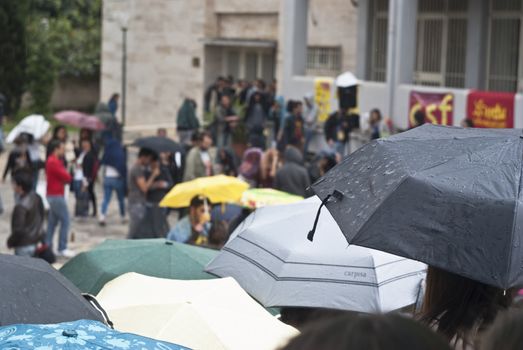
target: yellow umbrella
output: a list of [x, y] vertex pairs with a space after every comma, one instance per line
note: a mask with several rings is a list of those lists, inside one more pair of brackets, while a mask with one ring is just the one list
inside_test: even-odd
[[198, 178], [197, 179], [179, 184], [173, 187], [160, 203], [160, 206], [173, 208], [188, 207], [192, 198], [197, 195], [203, 195], [209, 198], [212, 203], [233, 202], [238, 202], [244, 191], [248, 189], [249, 185], [245, 182], [234, 177], [222, 175]]
[[262, 188], [260, 189], [250, 189], [244, 192], [241, 199], [240, 203], [244, 206], [253, 209], [271, 205], [277, 205], [290, 204], [298, 202], [304, 199], [303, 197], [272, 189], [268, 188]]
[[248, 349], [273, 350], [286, 343], [291, 338], [298, 334], [297, 330], [281, 322], [271, 315], [242, 289], [234, 279], [227, 278], [204, 281], [184, 281], [151, 277], [134, 273], [127, 273], [106, 284], [97, 297], [100, 303], [104, 307], [117, 330], [172, 342], [194, 349]]

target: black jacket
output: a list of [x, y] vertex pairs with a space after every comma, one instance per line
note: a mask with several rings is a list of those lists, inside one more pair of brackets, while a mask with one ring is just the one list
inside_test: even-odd
[[44, 236], [43, 226], [44, 220], [44, 208], [43, 203], [39, 195], [34, 192], [30, 192], [21, 198], [18, 204], [15, 205], [11, 220], [11, 234], [7, 242], [9, 248], [25, 246], [38, 243]]
[[274, 187], [279, 190], [305, 197], [307, 194], [306, 190], [310, 185], [310, 179], [307, 171], [303, 164], [303, 157], [298, 149], [289, 145], [284, 152], [284, 162], [282, 167], [277, 171], [274, 182]]

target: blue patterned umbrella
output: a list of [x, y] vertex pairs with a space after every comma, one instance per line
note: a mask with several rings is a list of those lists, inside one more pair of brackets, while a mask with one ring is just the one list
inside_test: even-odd
[[109, 349], [130, 350], [184, 350], [188, 348], [173, 344], [144, 337], [129, 333], [123, 333], [112, 330], [100, 322], [87, 320], [80, 320], [78, 321], [44, 325], [22, 324], [11, 325], [0, 328], [0, 349], [19, 350], [33, 349], [38, 350], [70, 350], [74, 349], [97, 350]]

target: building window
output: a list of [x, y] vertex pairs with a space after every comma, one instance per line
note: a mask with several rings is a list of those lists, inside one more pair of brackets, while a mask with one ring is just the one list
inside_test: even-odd
[[444, 86], [462, 88], [465, 84], [465, 73], [467, 30], [467, 20], [468, 0], [457, 1], [449, 0], [419, 0], [418, 7], [416, 55], [416, 64], [414, 78], [415, 84], [431, 86]]
[[223, 62], [222, 75], [231, 76], [235, 79], [245, 79], [251, 81], [260, 78], [268, 82], [273, 80], [275, 76], [274, 67], [275, 69], [274, 56], [274, 51], [270, 49], [243, 48], [224, 48], [222, 58]]
[[367, 78], [372, 81], [386, 81], [387, 49], [388, 19], [388, 12], [389, 0], [371, 0], [369, 10], [370, 15], [369, 28], [371, 41], [368, 54], [370, 58], [370, 62], [367, 73]]
[[518, 89], [518, 80], [523, 78], [522, 58], [520, 41], [522, 37], [523, 5], [521, 0], [491, 0], [490, 5], [489, 28], [489, 49], [487, 69], [487, 89], [495, 91], [516, 92]]
[[307, 75], [336, 75], [340, 73], [341, 69], [341, 47], [331, 47], [309, 46], [307, 49]]

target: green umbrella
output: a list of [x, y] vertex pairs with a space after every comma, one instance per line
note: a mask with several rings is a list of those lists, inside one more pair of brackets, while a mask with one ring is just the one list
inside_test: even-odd
[[64, 275], [83, 292], [90, 293], [96, 295], [107, 282], [127, 272], [135, 272], [155, 277], [188, 280], [211, 279], [216, 277], [203, 271], [204, 266], [208, 263], [217, 255], [219, 251], [174, 242], [163, 239], [142, 239], [140, 240], [107, 240], [92, 250], [78, 255], [72, 259], [61, 268], [60, 272]]

